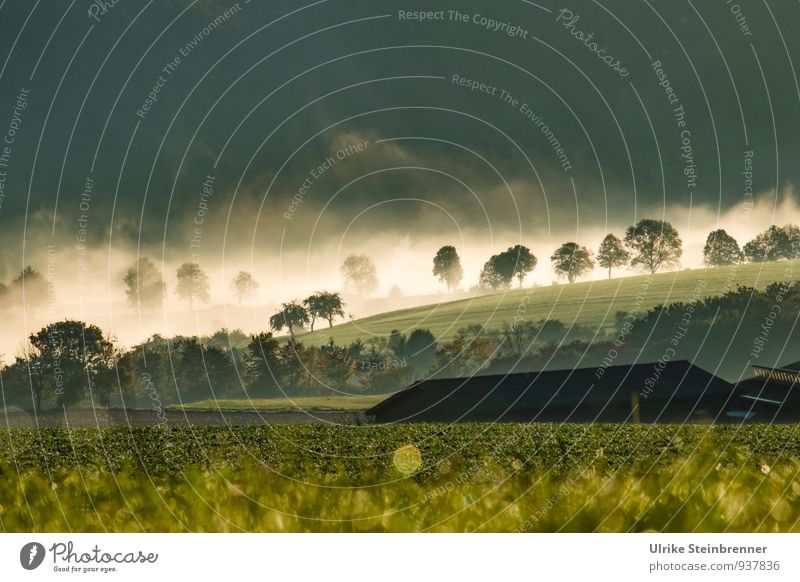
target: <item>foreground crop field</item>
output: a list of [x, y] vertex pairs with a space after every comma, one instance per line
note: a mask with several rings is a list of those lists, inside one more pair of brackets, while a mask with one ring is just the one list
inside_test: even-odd
[[298, 340], [311, 345], [320, 345], [332, 338], [339, 346], [372, 334], [385, 335], [394, 329], [406, 331], [416, 328], [427, 328], [439, 339], [447, 340], [452, 338], [460, 328], [473, 324], [485, 325], [487, 330], [498, 330], [504, 321], [511, 323], [520, 306], [524, 306], [523, 318], [533, 322], [543, 319], [559, 320], [566, 324], [573, 323], [600, 329], [613, 327], [616, 311], [632, 312], [637, 302], [639, 313], [659, 305], [691, 300], [700, 284], [701, 296], [717, 296], [740, 285], [762, 289], [772, 282], [800, 278], [800, 272], [792, 262], [781, 261], [658, 273], [652, 276], [644, 275], [527, 289], [520, 289], [432, 305], [389, 312], [357, 320], [313, 333], [298, 335]]
[[194, 411], [233, 411], [284, 412], [303, 411], [311, 413], [332, 411], [343, 412], [354, 412], [367, 410], [387, 397], [384, 395], [358, 396], [325, 396], [273, 398], [269, 399], [227, 399], [198, 401], [181, 405], [171, 405], [167, 409]]
[[335, 426], [128, 428], [93, 430], [11, 430], [0, 435], [0, 526], [3, 531], [692, 531], [799, 531], [800, 501], [800, 440], [794, 426], [476, 425]]

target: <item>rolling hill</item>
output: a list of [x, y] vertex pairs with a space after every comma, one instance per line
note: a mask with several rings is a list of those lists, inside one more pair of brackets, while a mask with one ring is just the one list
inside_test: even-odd
[[692, 269], [661, 273], [532, 288], [516, 289], [430, 305], [388, 312], [297, 335], [298, 340], [310, 345], [320, 345], [332, 338], [339, 346], [359, 338], [364, 341], [373, 336], [384, 336], [394, 329], [407, 333], [415, 328], [427, 328], [440, 340], [451, 339], [460, 328], [474, 324], [485, 325], [489, 330], [499, 329], [503, 322], [511, 323], [518, 312], [520, 319], [535, 322], [544, 319], [557, 319], [568, 325], [573, 323], [598, 328], [613, 327], [617, 311], [641, 313], [658, 305], [691, 300], [696, 295], [702, 297], [717, 296], [740, 285], [762, 289], [771, 283], [787, 279], [800, 280], [800, 266], [793, 260], [732, 266]]

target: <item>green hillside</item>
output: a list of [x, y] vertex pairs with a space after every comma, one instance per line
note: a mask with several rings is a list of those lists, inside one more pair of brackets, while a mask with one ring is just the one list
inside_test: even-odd
[[298, 340], [311, 345], [320, 345], [332, 337], [338, 345], [345, 344], [357, 338], [365, 340], [374, 335], [384, 335], [395, 329], [407, 332], [415, 328], [427, 328], [440, 339], [450, 339], [460, 328], [473, 324], [486, 325], [487, 329], [499, 329], [503, 322], [512, 322], [519, 309], [523, 320], [557, 319], [565, 323], [607, 328], [613, 327], [616, 311], [636, 312], [636, 303], [640, 303], [639, 314], [657, 305], [691, 300], [699, 289], [702, 297], [719, 295], [740, 285], [762, 289], [770, 283], [787, 279], [800, 280], [800, 268], [794, 260], [724, 267], [704, 268], [635, 276], [534, 288], [525, 288], [425, 306], [389, 312], [298, 335]]

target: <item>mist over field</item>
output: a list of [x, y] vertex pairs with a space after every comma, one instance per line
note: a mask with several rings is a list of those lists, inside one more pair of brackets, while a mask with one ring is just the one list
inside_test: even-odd
[[[165, 2], [141, 12], [122, 2], [102, 11], [41, 9], [31, 19], [24, 3], [9, 3], [2, 12], [0, 48], [9, 55], [0, 72], [0, 132], [5, 148], [0, 153], [0, 281], [9, 284], [28, 264], [48, 276], [49, 300], [37, 309], [7, 308], [0, 347], [7, 361], [42, 324], [69, 316], [97, 324], [128, 346], [154, 334], [207, 334], [222, 327], [261, 332], [280, 303], [321, 290], [344, 291], [339, 265], [349, 254], [366, 254], [376, 263], [379, 286], [367, 299], [345, 291], [346, 321], [389, 310], [465, 297], [488, 257], [518, 243], [530, 247], [539, 263], [524, 285], [549, 285], [558, 280], [549, 257], [562, 242], [574, 241], [595, 251], [607, 232], [619, 235], [642, 217], [670, 220], [684, 241], [680, 269], [702, 267], [702, 248], [709, 231], [723, 227], [742, 245], [771, 224], [800, 223], [796, 193], [800, 128], [790, 77], [794, 40], [760, 34], [755, 54], [725, 5], [699, 6], [696, 19], [671, 2], [625, 7], [628, 35], [605, 8], [587, 3], [568, 12], [626, 67], [607, 70], [575, 37], [563, 13], [523, 3], [499, 7], [468, 1], [458, 8], [475, 19], [419, 22], [408, 16], [418, 2], [399, 8], [390, 2], [320, 3], [312, 9], [290, 3], [199, 3], [189, 11], [182, 2]], [[163, 310], [140, 313], [126, 301], [122, 277], [138, 257], [152, 258], [168, 284]], [[175, 270], [185, 262], [196, 262], [209, 276], [210, 302], [190, 307], [175, 296]], [[445, 244], [457, 247], [465, 273], [459, 289], [449, 296], [431, 272], [433, 254]], [[240, 308], [229, 283], [240, 269], [253, 273], [259, 291]], [[747, 15], [752, 28], [770, 29], [790, 8], [778, 2], [769, 10]], [[608, 275], [599, 267], [581, 280], [603, 279]], [[652, 26], [654, 9], [668, 26]], [[682, 30], [679, 51], [673, 31]]]

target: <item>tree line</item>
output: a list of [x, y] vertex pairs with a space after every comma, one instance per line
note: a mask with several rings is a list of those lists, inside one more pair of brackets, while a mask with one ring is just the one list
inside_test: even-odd
[[748, 360], [774, 366], [800, 350], [800, 334], [792, 316], [800, 310], [800, 282], [782, 281], [762, 290], [740, 287], [721, 296], [659, 306], [635, 316], [619, 311], [611, 325], [600, 330], [548, 320], [507, 323], [493, 331], [476, 324], [458, 330], [452, 339], [443, 341], [424, 328], [338, 345], [332, 340], [318, 347], [290, 338], [282, 340], [265, 331], [249, 336], [239, 331], [221, 330], [209, 337], [156, 337], [124, 350], [94, 325], [69, 320], [53, 323], [31, 335], [25, 348], [0, 370], [0, 390], [4, 405], [45, 411], [90, 402], [95, 406], [151, 407], [156, 400], [161, 406], [209, 399], [348, 394], [388, 394], [425, 377], [451, 377], [573, 367], [596, 367], [637, 362], [688, 359], [705, 368], [735, 379], [749, 374]]
[[[549, 258], [557, 275], [570, 283], [599, 267], [606, 269], [610, 279], [613, 269], [628, 266], [651, 273], [677, 266], [683, 251], [681, 238], [676, 228], [668, 222], [655, 219], [644, 219], [629, 227], [621, 239], [611, 232], [605, 236], [595, 254], [586, 247], [574, 242], [567, 242], [558, 247]], [[738, 242], [722, 228], [710, 232], [703, 249], [704, 264], [708, 266], [722, 266], [736, 264], [744, 261], [758, 262], [797, 258], [800, 253], [800, 227], [792, 224], [781, 226], [771, 226], [740, 248]], [[537, 267], [538, 259], [527, 246], [516, 245], [489, 258], [482, 268], [479, 277], [479, 288], [496, 290], [510, 287], [515, 278], [522, 287], [523, 279]], [[464, 276], [457, 250], [451, 246], [444, 246], [435, 254], [433, 272], [447, 287], [448, 291], [459, 284]]]

